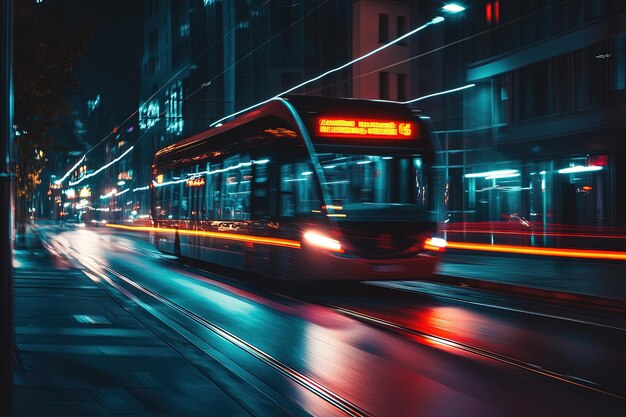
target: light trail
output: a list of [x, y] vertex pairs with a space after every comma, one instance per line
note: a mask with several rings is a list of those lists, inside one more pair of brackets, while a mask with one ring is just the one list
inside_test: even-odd
[[455, 242], [448, 241], [447, 249], [453, 249], [468, 250], [530, 255], [549, 256], [574, 258], [589, 259], [598, 259], [626, 261], [626, 252], [577, 249], [561, 248], [544, 248], [525, 246], [503, 245], [496, 245], [475, 243]]
[[576, 237], [592, 239], [626, 239], [625, 235], [587, 234], [571, 233], [544, 232], [522, 231], [492, 230], [474, 230], [452, 229], [441, 230], [446, 233], [457, 234], [467, 233], [470, 234], [487, 234], [504, 235], [533, 236], [537, 238], [548, 237]]
[[301, 244], [299, 241], [286, 239], [258, 236], [225, 232], [218, 232], [191, 230], [168, 228], [159, 228], [147, 226], [129, 226], [113, 224], [106, 224], [106, 227], [136, 231], [167, 233], [177, 233], [181, 235], [211, 237], [230, 240], [253, 243], [301, 249]]

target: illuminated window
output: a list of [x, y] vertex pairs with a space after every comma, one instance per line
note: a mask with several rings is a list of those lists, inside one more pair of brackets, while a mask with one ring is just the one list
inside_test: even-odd
[[181, 25], [179, 28], [179, 36], [182, 38], [189, 36], [190, 32], [190, 27], [189, 23], [188, 23]]
[[88, 104], [87, 102], [88, 108], [88, 113], [91, 114], [97, 108], [99, 104], [101, 99], [99, 93], [96, 98], [93, 100], [88, 100]]
[[168, 97], [166, 104], [166, 127], [167, 131], [177, 135], [181, 134], [183, 130], [183, 117], [182, 113], [183, 95], [182, 82], [178, 81], [171, 89], [166, 91], [166, 97]]
[[139, 109], [139, 123], [140, 129], [145, 130], [150, 128], [155, 125], [160, 118], [160, 107], [158, 101], [151, 101], [148, 103], [144, 103]]
[[279, 216], [288, 216], [305, 215], [310, 216], [313, 210], [320, 210], [321, 206], [321, 198], [312, 173], [313, 168], [310, 162], [298, 162], [294, 163], [288, 163], [281, 166], [280, 171], [281, 180], [280, 187], [280, 199]]
[[221, 220], [250, 220], [250, 203], [251, 195], [252, 165], [248, 155], [244, 156], [237, 155], [224, 160], [224, 167], [227, 171], [222, 174], [221, 189], [221, 206], [218, 211]]

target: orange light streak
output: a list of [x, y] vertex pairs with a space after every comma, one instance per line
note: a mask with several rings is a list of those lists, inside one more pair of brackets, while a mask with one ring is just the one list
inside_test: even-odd
[[492, 234], [515, 235], [527, 236], [544, 237], [570, 237], [593, 238], [622, 239], [626, 239], [626, 235], [610, 235], [588, 234], [566, 233], [544, 232], [520, 231], [482, 230], [447, 229], [443, 229], [440, 231], [450, 233], [461, 233], [484, 234]]
[[626, 261], [626, 252], [611, 251], [589, 250], [558, 248], [541, 248], [525, 246], [501, 245], [480, 244], [476, 243], [452, 242], [449, 241], [447, 247], [453, 249], [472, 250], [494, 252], [522, 254], [546, 256], [551, 256], [577, 258], [615, 260]]
[[144, 226], [130, 226], [111, 224], [106, 224], [107, 227], [136, 231], [171, 233], [175, 233], [177, 232], [181, 235], [212, 237], [237, 241], [254, 243], [301, 249], [301, 245], [299, 241], [277, 238], [266, 237], [222, 232], [201, 231], [193, 230], [166, 228], [160, 228]]

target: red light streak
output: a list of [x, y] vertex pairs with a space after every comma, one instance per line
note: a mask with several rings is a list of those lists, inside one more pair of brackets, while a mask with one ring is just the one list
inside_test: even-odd
[[258, 236], [221, 232], [202, 231], [181, 229], [165, 228], [161, 228], [142, 226], [128, 226], [112, 224], [106, 224], [107, 227], [129, 230], [138, 231], [170, 233], [174, 233], [178, 232], [181, 235], [212, 237], [237, 241], [262, 244], [300, 249], [301, 245], [299, 241], [284, 239]]
[[491, 23], [492, 21], [492, 7], [491, 3], [487, 3], [486, 6], [486, 19], [488, 23]]
[[499, 19], [500, 15], [499, 10], [499, 0], [496, 0], [494, 3], [494, 8], [495, 22], [498, 23], [499, 23]]
[[481, 244], [477, 243], [449, 242], [447, 247], [453, 249], [471, 250], [506, 253], [562, 257], [577, 258], [596, 259], [615, 260], [626, 261], [626, 252], [611, 251], [589, 250], [558, 248], [541, 248], [526, 246], [500, 245]]

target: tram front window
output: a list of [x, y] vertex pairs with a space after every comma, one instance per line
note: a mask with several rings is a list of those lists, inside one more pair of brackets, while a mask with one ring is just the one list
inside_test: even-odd
[[418, 155], [404, 155], [398, 156], [322, 153], [318, 155], [323, 171], [323, 185], [334, 206], [338, 206], [349, 217], [354, 216], [361, 217], [414, 216], [417, 210], [428, 209], [427, 198], [428, 184], [423, 159]]

